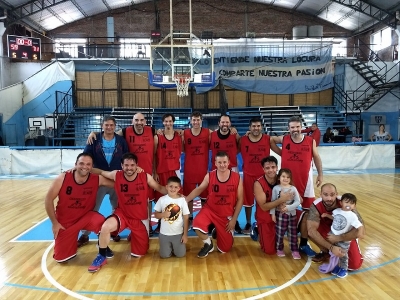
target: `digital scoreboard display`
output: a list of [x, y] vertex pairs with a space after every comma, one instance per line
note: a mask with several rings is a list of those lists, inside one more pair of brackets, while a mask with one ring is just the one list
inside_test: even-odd
[[23, 59], [36, 60], [40, 60], [41, 56], [41, 40], [38, 38], [25, 37], [19, 36], [9, 35], [7, 36], [8, 46], [8, 55], [10, 58]]

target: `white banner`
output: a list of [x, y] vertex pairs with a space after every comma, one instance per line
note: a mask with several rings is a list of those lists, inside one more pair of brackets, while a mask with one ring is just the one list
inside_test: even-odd
[[9, 147], [0, 147], [0, 175], [10, 175], [11, 173], [11, 151]]

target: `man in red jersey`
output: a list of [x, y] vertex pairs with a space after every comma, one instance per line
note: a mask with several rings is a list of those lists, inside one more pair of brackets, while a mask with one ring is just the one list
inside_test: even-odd
[[118, 206], [112, 215], [108, 217], [102, 226], [99, 237], [99, 253], [87, 270], [90, 272], [96, 272], [107, 262], [107, 258], [113, 257], [113, 255], [109, 255], [108, 245], [111, 234], [115, 235], [128, 227], [131, 231], [131, 256], [138, 257], [145, 255], [149, 247], [149, 220], [147, 208], [147, 203], [148, 187], [155, 189], [159, 192], [164, 194], [168, 193], [165, 187], [160, 185], [146, 172], [137, 173], [137, 165], [138, 159], [136, 155], [131, 153], [125, 153], [121, 160], [122, 170], [117, 170], [110, 172], [99, 170], [94, 170], [107, 178], [115, 181], [114, 187], [118, 196]]
[[[54, 181], [49, 189], [45, 198], [45, 209], [52, 223], [52, 229], [55, 241], [53, 258], [58, 262], [64, 262], [76, 256], [78, 247], [76, 241], [80, 230], [89, 230], [98, 233], [104, 221], [104, 217], [99, 213], [93, 210], [96, 204], [96, 197], [99, 186], [104, 186], [113, 187], [112, 181], [91, 173], [93, 166], [93, 159], [91, 155], [87, 153], [80, 153], [77, 158], [74, 171], [60, 174]], [[58, 197], [56, 208], [54, 208], [54, 199]]]
[[277, 183], [277, 178], [278, 160], [273, 156], [267, 156], [262, 159], [260, 163], [264, 173], [264, 175], [259, 177], [253, 184], [254, 195], [256, 202], [256, 206], [255, 217], [257, 226], [259, 241], [262, 251], [269, 255], [276, 254], [276, 226], [271, 217], [270, 210], [293, 198], [293, 194], [290, 192], [283, 192], [277, 200], [271, 202], [272, 190]]
[[227, 152], [219, 151], [215, 157], [215, 165], [217, 169], [210, 172], [205, 176], [201, 184], [192, 191], [186, 198], [187, 202], [191, 201], [208, 187], [208, 195], [206, 203], [194, 219], [193, 224], [193, 228], [198, 236], [203, 241], [204, 245], [197, 256], [202, 259], [215, 249], [213, 243], [207, 233], [209, 224], [214, 223], [217, 235], [217, 247], [220, 252], [227, 252], [233, 247], [233, 233], [237, 219], [243, 204], [243, 188], [242, 181], [239, 174], [229, 169], [229, 158]]
[[[219, 129], [211, 133], [210, 144], [210, 148], [212, 156], [210, 157], [215, 157], [218, 151], [225, 151], [228, 155], [230, 163], [229, 168], [238, 173], [237, 163], [238, 143], [240, 137], [237, 133], [236, 135], [231, 134], [231, 121], [230, 116], [226, 114], [222, 114], [218, 123]], [[212, 169], [215, 170], [216, 166], [212, 164]]]
[[[321, 218], [322, 213], [331, 214], [334, 209], [341, 207], [340, 202], [340, 197], [338, 196], [336, 186], [330, 183], [327, 183], [321, 186], [321, 198], [316, 199], [310, 207], [307, 219], [307, 228], [310, 239], [320, 247], [321, 252], [313, 258], [313, 262], [320, 263], [329, 259], [328, 249], [336, 256], [340, 257], [345, 255], [341, 252], [346, 250], [334, 245], [334, 244], [340, 241], [351, 241], [348, 251], [348, 266], [349, 270], [355, 270], [360, 268], [363, 262], [363, 257], [360, 251], [357, 239], [359, 234], [358, 229], [354, 228], [348, 232], [340, 235], [329, 234], [333, 220], [329, 218]], [[354, 208], [353, 212], [358, 216], [359, 221], [365, 225], [359, 213]]]
[[[271, 136], [271, 149], [275, 152], [281, 155], [281, 168], [286, 168], [291, 170], [293, 175], [293, 183], [296, 187], [301, 197], [303, 198], [302, 207], [308, 210], [315, 198], [313, 182], [313, 174], [312, 163], [314, 160], [318, 175], [317, 174], [316, 184], [318, 188], [323, 181], [322, 162], [318, 153], [315, 141], [311, 137], [302, 135], [301, 132], [301, 120], [297, 115], [290, 118], [288, 123], [289, 135], [281, 136]], [[282, 144], [282, 149], [281, 149], [275, 144]]]
[[[209, 157], [209, 145], [211, 130], [202, 127], [203, 118], [201, 112], [196, 111], [191, 114], [190, 118], [191, 128], [185, 129], [182, 136], [184, 153], [185, 153], [184, 164], [183, 194], [187, 195], [201, 183], [208, 171]], [[188, 203], [190, 214], [190, 218], [193, 219], [193, 201]], [[202, 203], [204, 203], [207, 197], [207, 192], [205, 189], [200, 196]]]
[[270, 136], [262, 133], [262, 120], [257, 117], [250, 119], [249, 126], [249, 134], [241, 137], [239, 141], [239, 149], [242, 156], [243, 164], [242, 168], [243, 172], [243, 178], [244, 200], [243, 206], [245, 207], [246, 219], [247, 222], [243, 231], [244, 234], [250, 234], [251, 226], [251, 218], [252, 208], [254, 204], [254, 193], [253, 191], [254, 183], [258, 178], [264, 174], [262, 166], [260, 164], [262, 158], [266, 155], [270, 155]]

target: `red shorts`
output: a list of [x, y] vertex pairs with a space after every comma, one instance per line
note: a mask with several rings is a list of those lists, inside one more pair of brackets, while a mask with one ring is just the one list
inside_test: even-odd
[[254, 206], [255, 201], [254, 200], [254, 183], [262, 174], [259, 176], [253, 176], [243, 173], [243, 193], [244, 199], [243, 206], [246, 207], [250, 207]]
[[315, 200], [315, 197], [305, 197], [301, 195], [300, 196], [302, 197], [303, 201], [301, 204], [302, 208], [305, 209], [309, 209]]
[[[179, 170], [174, 170], [167, 172], [158, 174], [159, 176], [159, 184], [163, 186], [166, 186], [167, 184], [168, 178], [172, 176], [176, 176], [181, 179]], [[154, 191], [154, 201], [157, 202], [160, 197], [164, 196], [164, 195], [156, 191]], [[182, 192], [182, 189], [179, 191]]]
[[[187, 196], [188, 194], [189, 196], [190, 192], [194, 190], [200, 183], [195, 183], [187, 182], [184, 177], [183, 186], [183, 195]], [[205, 189], [200, 195], [201, 200], [204, 201], [207, 199], [208, 193], [208, 189]]]
[[149, 227], [149, 219], [143, 220], [134, 219], [126, 217], [122, 210], [118, 207], [110, 217], [116, 218], [118, 223], [118, 228], [116, 232], [111, 233], [111, 235], [116, 235], [128, 227], [131, 231], [131, 255], [138, 257], [142, 256], [146, 254], [149, 248], [149, 235], [148, 231]]
[[276, 225], [274, 222], [264, 223], [257, 223], [259, 237], [259, 241], [261, 248], [261, 250], [267, 254], [271, 255], [276, 254]]
[[96, 233], [100, 233], [101, 227], [105, 220], [104, 216], [97, 212], [90, 211], [80, 219], [76, 223], [68, 225], [62, 225], [67, 229], [63, 230], [60, 230], [56, 239], [55, 240], [54, 252], [53, 257], [57, 262], [63, 262], [68, 260], [76, 256], [77, 250], [77, 241], [80, 230], [86, 230], [91, 231]]
[[208, 226], [212, 223], [214, 224], [216, 229], [217, 235], [217, 247], [220, 252], [228, 252], [232, 248], [233, 244], [233, 232], [226, 232], [226, 226], [229, 221], [226, 217], [222, 217], [217, 215], [207, 207], [203, 207], [193, 220], [193, 229], [198, 230], [205, 234], [208, 233]]

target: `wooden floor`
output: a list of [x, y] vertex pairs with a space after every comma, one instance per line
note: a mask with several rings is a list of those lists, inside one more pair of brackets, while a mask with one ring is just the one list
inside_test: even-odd
[[[82, 299], [173, 299], [242, 299], [268, 293], [263, 296], [273, 299], [400, 299], [399, 277], [400, 273], [400, 174], [377, 174], [337, 175], [325, 175], [324, 182], [331, 182], [337, 185], [339, 193], [352, 192], [359, 198], [358, 208], [365, 220], [367, 236], [360, 243], [365, 259], [362, 269], [343, 279], [338, 279], [318, 272], [318, 265], [313, 264], [309, 266], [305, 257], [301, 260], [294, 260], [289, 256], [282, 258], [266, 255], [261, 252], [258, 244], [247, 237], [236, 237], [234, 247], [230, 253], [224, 254], [213, 252], [205, 259], [198, 259], [196, 255], [202, 243], [194, 237], [189, 240], [187, 257], [180, 259], [174, 258], [163, 260], [158, 257], [158, 241], [153, 239], [147, 256], [139, 259], [131, 258], [127, 241], [111, 244], [116, 256], [96, 274], [87, 273], [87, 268], [97, 253], [94, 241], [80, 249], [76, 258], [63, 265], [55, 263], [52, 259], [52, 250], [44, 257], [51, 242], [9, 242], [14, 238], [46, 217], [44, 209], [44, 197], [52, 179], [14, 180], [0, 180], [0, 219], [2, 224], [0, 228], [1, 241], [0, 250], [0, 299]], [[55, 282], [77, 296], [69, 296], [49, 282], [48, 278], [53, 278]], [[49, 274], [46, 279], [43, 270]], [[44, 256], [43, 268], [40, 264]]]

